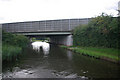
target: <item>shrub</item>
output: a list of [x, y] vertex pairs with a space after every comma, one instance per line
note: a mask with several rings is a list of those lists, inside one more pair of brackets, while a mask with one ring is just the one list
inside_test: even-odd
[[119, 36], [118, 27], [118, 23], [117, 18], [113, 18], [111, 15], [103, 14], [99, 16], [92, 19], [88, 24], [89, 25], [81, 25], [76, 28], [73, 32], [73, 44], [77, 46], [84, 46], [103, 47], [114, 48], [118, 48], [118, 36], [119, 38], [118, 34]]
[[4, 60], [9, 61], [13, 60], [11, 59], [16, 59], [19, 54], [21, 53], [22, 49], [23, 48], [15, 46], [7, 45], [3, 45], [2, 48], [2, 54], [3, 52], [2, 57], [3, 62]]
[[22, 35], [17, 35], [9, 33], [3, 31], [2, 36], [3, 45], [6, 44], [17, 46], [21, 47], [25, 47], [29, 42], [29, 40], [26, 36]]
[[9, 33], [3, 31], [2, 36], [2, 46], [3, 44], [2, 49], [2, 60], [5, 61], [3, 60], [8, 61], [10, 61], [17, 58], [18, 55], [22, 52], [22, 48], [26, 47], [29, 41], [29, 39], [25, 36], [21, 35], [17, 35]]

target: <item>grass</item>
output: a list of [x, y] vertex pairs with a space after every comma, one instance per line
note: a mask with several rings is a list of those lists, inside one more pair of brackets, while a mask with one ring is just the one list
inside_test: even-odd
[[16, 59], [19, 54], [21, 53], [22, 49], [23, 48], [15, 46], [7, 45], [3, 45], [2, 48], [2, 60], [5, 61], [3, 60], [10, 61], [13, 59]]
[[50, 42], [47, 40], [37, 40], [33, 39], [32, 42], [38, 41], [45, 42]]
[[44, 40], [32, 40], [32, 42], [39, 41], [43, 42], [42, 41]]
[[104, 58], [114, 60], [114, 61], [118, 61], [119, 59], [118, 55], [119, 53], [117, 52], [120, 52], [120, 50], [112, 48], [108, 48], [94, 47], [81, 47], [77, 46], [79, 47], [72, 46], [68, 47], [69, 46], [63, 46], [63, 45], [60, 47], [65, 48], [66, 48], [78, 53], [80, 53], [86, 55], [92, 56], [98, 58]]

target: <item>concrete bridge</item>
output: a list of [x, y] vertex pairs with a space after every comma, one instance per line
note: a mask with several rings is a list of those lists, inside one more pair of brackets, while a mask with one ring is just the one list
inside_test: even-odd
[[76, 27], [83, 24], [88, 24], [88, 22], [92, 19], [90, 18], [84, 18], [82, 19], [68, 19], [52, 20], [36, 21], [23, 22], [9, 23], [2, 24], [2, 29], [8, 32], [14, 33], [15, 34], [19, 34], [28, 36], [32, 37], [30, 36], [38, 36], [42, 37], [45, 36], [50, 38], [50, 42], [52, 43], [61, 44], [65, 45], [70, 46], [73, 44], [72, 34], [72, 30]]

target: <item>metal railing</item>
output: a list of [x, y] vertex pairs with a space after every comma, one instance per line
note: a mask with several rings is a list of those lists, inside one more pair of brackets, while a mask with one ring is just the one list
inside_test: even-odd
[[43, 32], [50, 31], [69, 31], [73, 30], [73, 29], [81, 24], [88, 24], [88, 22], [92, 19], [90, 18], [86, 18], [82, 19], [67, 19], [53, 20], [39, 21], [24, 22], [10, 23], [8, 23], [2, 24], [2, 29], [8, 32], [42, 32], [45, 31]]

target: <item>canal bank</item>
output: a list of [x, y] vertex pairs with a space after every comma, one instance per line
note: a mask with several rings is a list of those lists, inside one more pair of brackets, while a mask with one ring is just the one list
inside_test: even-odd
[[82, 47], [68, 46], [60, 45], [60, 47], [67, 49], [72, 51], [83, 55], [86, 56], [94, 58], [108, 61], [120, 64], [119, 53], [117, 52], [120, 52], [120, 50], [111, 48], [102, 48], [88, 47]]

